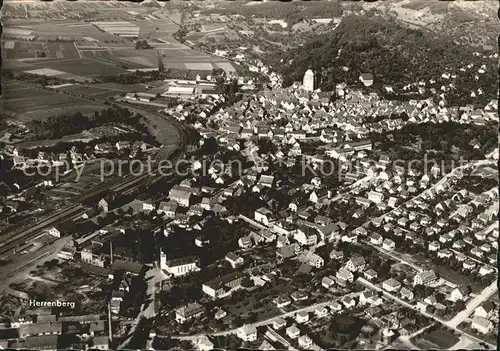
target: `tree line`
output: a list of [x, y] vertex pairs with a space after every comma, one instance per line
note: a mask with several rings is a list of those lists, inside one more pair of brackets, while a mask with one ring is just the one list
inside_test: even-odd
[[[383, 86], [391, 86], [398, 92], [406, 85], [416, 83], [423, 80], [427, 82], [427, 95], [417, 95], [423, 98], [430, 94], [428, 82], [432, 79], [438, 81], [434, 86], [438, 91], [442, 85], [448, 85], [451, 81], [441, 79], [441, 75], [448, 72], [457, 74], [455, 89], [445, 92], [448, 105], [485, 104], [496, 97], [497, 91], [495, 67], [492, 60], [487, 62], [481, 55], [477, 56], [472, 48], [454, 43], [452, 38], [421, 29], [410, 29], [396, 22], [379, 17], [346, 16], [333, 33], [318, 34], [311, 35], [303, 44], [285, 52], [272, 52], [268, 58], [283, 76], [285, 85], [289, 85], [296, 81], [301, 81], [305, 71], [309, 68], [321, 73], [320, 87], [324, 90], [333, 90], [336, 84], [344, 82], [350, 85], [360, 85], [359, 76], [363, 73], [372, 73], [375, 77], [373, 85], [370, 89], [380, 92], [384, 97], [387, 93]], [[483, 63], [488, 66], [486, 72], [476, 81], [476, 71]], [[474, 64], [473, 68], [466, 71], [459, 71], [460, 67], [465, 66], [470, 63]], [[471, 96], [471, 91], [476, 91], [477, 99]], [[483, 94], [477, 94], [477, 88], [483, 89]], [[349, 67], [347, 71], [342, 67]], [[279, 64], [285, 62], [290, 64]]]
[[28, 128], [38, 137], [52, 139], [61, 138], [66, 135], [81, 133], [82, 131], [104, 125], [108, 123], [122, 123], [132, 125], [143, 131], [147, 131], [147, 128], [140, 123], [138, 118], [134, 120], [132, 113], [127, 108], [114, 107], [105, 109], [101, 111], [97, 111], [91, 116], [85, 116], [79, 112], [69, 115], [63, 115], [53, 116], [43, 119], [33, 120], [27, 123]]

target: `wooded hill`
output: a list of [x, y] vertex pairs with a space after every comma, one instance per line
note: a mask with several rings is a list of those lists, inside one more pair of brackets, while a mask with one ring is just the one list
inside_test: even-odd
[[[286, 52], [274, 53], [270, 59], [283, 76], [285, 85], [289, 85], [294, 81], [301, 81], [305, 70], [311, 68], [321, 73], [322, 79], [320, 87], [325, 90], [332, 90], [336, 83], [346, 82], [350, 85], [359, 83], [358, 79], [361, 73], [371, 73], [375, 76], [373, 90], [383, 91], [383, 85], [392, 86], [395, 91], [410, 83], [426, 82], [426, 88], [435, 87], [437, 91], [444, 85], [455, 83], [457, 89], [446, 92], [446, 100], [451, 104], [480, 103], [485, 104], [497, 97], [496, 66], [494, 58], [483, 58], [483, 55], [490, 55], [494, 52], [474, 54], [477, 49], [455, 44], [451, 38], [428, 31], [411, 29], [395, 21], [373, 16], [349, 16], [344, 18], [334, 32], [313, 36], [302, 45]], [[470, 96], [472, 90], [476, 91], [480, 87], [484, 93], [474, 100]], [[445, 73], [457, 74], [456, 80], [445, 80], [440, 77]], [[478, 69], [485, 63], [487, 66], [484, 74], [478, 74]], [[471, 63], [475, 65], [464, 72], [460, 71], [461, 67], [465, 67]], [[432, 79], [437, 80], [434, 85], [428, 83]], [[349, 68], [348, 72], [343, 70], [344, 66]], [[474, 75], [479, 75], [479, 80], [475, 79]]]

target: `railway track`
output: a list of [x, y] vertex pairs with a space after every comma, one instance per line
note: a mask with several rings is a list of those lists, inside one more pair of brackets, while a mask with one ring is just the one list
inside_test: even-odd
[[[69, 206], [37, 222], [29, 227], [0, 235], [0, 257], [14, 249], [20, 244], [24, 244], [38, 236], [43, 229], [78, 215], [82, 215], [87, 209], [85, 202], [103, 195], [110, 191], [122, 194], [130, 194], [137, 190], [141, 187], [150, 185], [164, 178], [162, 175], [154, 176], [147, 173], [138, 176], [130, 175], [125, 176], [124, 179], [117, 184], [108, 184], [102, 185], [75, 199], [75, 204]], [[167, 156], [174, 163], [184, 156], [188, 140], [188, 136], [183, 127], [179, 122], [160, 114], [141, 110], [126, 104], [116, 103], [146, 117], [153, 116], [156, 118], [168, 119], [170, 124], [176, 132], [179, 140], [178, 146], [175, 151]], [[157, 155], [159, 157], [166, 155], [160, 150]], [[162, 160], [157, 157], [157, 161]]]
[[[113, 191], [125, 195], [136, 192], [140, 187], [150, 185], [166, 177], [165, 175], [153, 176], [147, 173], [139, 176], [129, 175], [119, 183], [111, 186], [108, 184], [100, 187], [76, 199], [77, 203], [57, 212], [38, 222], [34, 226], [18, 231], [1, 236], [0, 251], [0, 256], [16, 248], [19, 244], [23, 244], [39, 235], [42, 230], [58, 222], [62, 222], [68, 219], [79, 215], [83, 215], [88, 208], [83, 204], [90, 199], [105, 195], [109, 191]], [[181, 150], [171, 155], [174, 159], [170, 161], [176, 162], [185, 155]]]
[[20, 244], [22, 244], [34, 238], [39, 235], [41, 230], [57, 222], [75, 215], [79, 213], [83, 213], [86, 209], [82, 204], [76, 204], [57, 213], [52, 216], [37, 223], [33, 226], [25, 230], [10, 236], [8, 238], [2, 237], [2, 243], [0, 246], [0, 255], [3, 255], [8, 252], [16, 248]]

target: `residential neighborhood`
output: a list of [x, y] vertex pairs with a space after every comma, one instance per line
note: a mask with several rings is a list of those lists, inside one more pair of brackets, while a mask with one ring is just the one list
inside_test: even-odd
[[[0, 289], [0, 347], [8, 349], [106, 349], [194, 350], [231, 349], [495, 349], [499, 323], [497, 278], [499, 189], [498, 174], [498, 96], [489, 96], [478, 77], [475, 95], [458, 93], [460, 84], [470, 86], [465, 74], [488, 76], [493, 56], [488, 48], [471, 48], [483, 67], [467, 62], [448, 64], [445, 72], [432, 72], [402, 86], [396, 77], [359, 60], [359, 55], [382, 66], [388, 63], [371, 54], [371, 45], [339, 36], [355, 15], [374, 22], [385, 15], [380, 4], [368, 5], [361, 16], [351, 5], [324, 5], [281, 4], [288, 12], [286, 18], [270, 3], [213, 8], [205, 4], [176, 4], [147, 0], [141, 3], [96, 4], [90, 13], [76, 4], [68, 5], [77, 15], [68, 19], [55, 5], [7, 5], [7, 19], [18, 19], [22, 9], [30, 23], [6, 36], [22, 60], [15, 59], [10, 79], [46, 95], [71, 96], [59, 90], [72, 86], [81, 89], [78, 99], [107, 106], [101, 110], [84, 109], [42, 119], [28, 118], [29, 112], [6, 115], [0, 126], [0, 196], [0, 276], [5, 282]], [[75, 48], [74, 65], [106, 64], [111, 71], [87, 76], [55, 74], [47, 67], [25, 72], [15, 65], [32, 65], [21, 48], [33, 42], [39, 46], [35, 59], [63, 65], [63, 51]], [[319, 67], [315, 58], [304, 59], [301, 47], [316, 49], [325, 35], [334, 38], [327, 52], [340, 67]], [[52, 37], [36, 18], [53, 12], [53, 25], [65, 24], [68, 37]], [[267, 57], [262, 50], [282, 41], [283, 52], [289, 56]], [[295, 34], [304, 44], [289, 48], [282, 37]], [[236, 32], [249, 39], [234, 46]], [[268, 7], [272, 21], [256, 9]], [[413, 77], [413, 66], [400, 76]], [[22, 33], [32, 27], [33, 40]], [[253, 39], [261, 34], [262, 48]], [[435, 11], [433, 5], [425, 4], [426, 11]], [[83, 38], [73, 26], [87, 32]], [[225, 32], [227, 43], [217, 42]], [[320, 38], [313, 46], [311, 33]], [[401, 63], [394, 53], [396, 71]], [[297, 18], [296, 6], [305, 12]], [[89, 89], [108, 91], [105, 96]]]

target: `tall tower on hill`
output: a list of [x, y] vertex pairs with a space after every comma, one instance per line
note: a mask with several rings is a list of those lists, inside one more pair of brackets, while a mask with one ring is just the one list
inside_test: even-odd
[[307, 91], [313, 91], [315, 88], [315, 75], [313, 70], [312, 69], [308, 69], [305, 73], [303, 79], [303, 88]]

